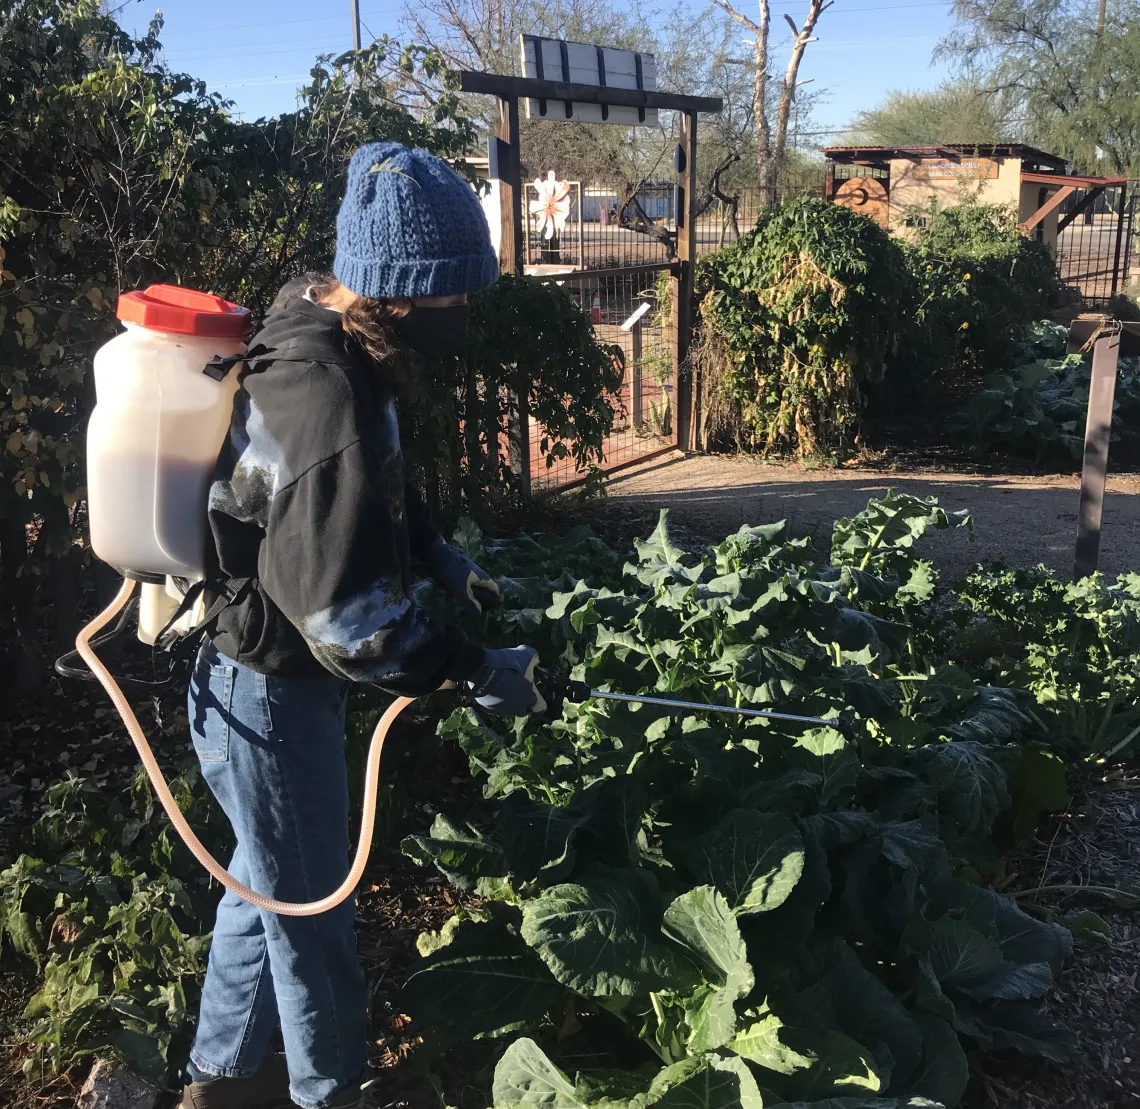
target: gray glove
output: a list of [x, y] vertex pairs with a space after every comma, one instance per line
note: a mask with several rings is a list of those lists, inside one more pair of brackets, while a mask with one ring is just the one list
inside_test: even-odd
[[481, 615], [485, 608], [497, 602], [499, 595], [498, 585], [487, 573], [460, 551], [439, 539], [428, 550], [425, 556], [425, 562], [433, 577], [460, 604], [475, 615]]
[[534, 674], [538, 661], [538, 654], [533, 648], [521, 646], [508, 649], [486, 649], [484, 659], [484, 665], [467, 684], [481, 708], [496, 715], [517, 716], [544, 712], [547, 706], [536, 684]]

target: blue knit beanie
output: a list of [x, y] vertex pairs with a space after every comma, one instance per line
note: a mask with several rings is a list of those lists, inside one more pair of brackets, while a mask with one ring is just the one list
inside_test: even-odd
[[449, 296], [477, 291], [495, 282], [499, 272], [485, 216], [474, 189], [444, 162], [423, 150], [388, 142], [368, 144], [355, 151], [348, 169], [346, 192], [337, 217], [337, 246], [333, 270], [337, 280], [357, 295], [369, 298], [412, 298]]

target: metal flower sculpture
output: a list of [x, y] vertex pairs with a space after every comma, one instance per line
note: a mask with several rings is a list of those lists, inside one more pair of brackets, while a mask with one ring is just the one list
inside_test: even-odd
[[550, 170], [546, 179], [536, 178], [533, 185], [539, 197], [529, 203], [529, 211], [537, 217], [537, 230], [548, 240], [563, 231], [571, 208], [570, 183], [556, 181], [554, 170]]

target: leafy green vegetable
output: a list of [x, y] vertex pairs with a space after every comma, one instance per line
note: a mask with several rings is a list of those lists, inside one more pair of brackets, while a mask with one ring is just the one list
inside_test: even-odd
[[[465, 885], [495, 880], [510, 887], [493, 920], [469, 919], [424, 942], [435, 951], [409, 985], [409, 1011], [446, 1037], [525, 1029], [537, 1037], [510, 1045], [496, 1072], [495, 1104], [604, 1106], [802, 1104], [883, 1106], [957, 1103], [965, 1084], [965, 1047], [1007, 1046], [1059, 1058], [1072, 1040], [1025, 1006], [1048, 991], [1072, 947], [1064, 928], [1031, 917], [975, 880], [996, 862], [998, 838], [1028, 835], [1040, 814], [1065, 803], [1063, 767], [1041, 744], [1026, 692], [983, 681], [945, 658], [944, 623], [961, 610], [934, 599], [938, 576], [919, 559], [918, 544], [933, 529], [970, 527], [966, 513], [948, 515], [933, 501], [891, 494], [837, 526], [829, 566], [779, 525], [744, 529], [700, 556], [673, 541], [666, 516], [619, 570], [607, 556], [597, 577], [547, 576], [548, 600], [529, 632], [585, 682], [615, 690], [842, 718], [843, 727], [807, 727], [693, 711], [679, 718], [657, 706], [599, 701], [564, 705], [559, 719], [488, 723], [460, 710], [440, 730], [458, 738], [500, 805], [494, 833], [485, 838], [443, 824], [407, 850]], [[461, 984], [471, 968], [463, 941], [506, 927], [500, 954], [530, 968], [526, 999], [461, 987], [415, 998], [422, 982], [442, 972]], [[574, 1056], [577, 1028], [611, 1046], [571, 1080], [559, 1063]], [[518, 627], [509, 601], [489, 626], [505, 639]], [[655, 1078], [628, 1064], [648, 1051], [664, 1065]], [[575, 1010], [573, 1023], [556, 1014], [552, 983]], [[513, 556], [523, 564], [544, 559], [528, 540]], [[537, 593], [519, 589], [519, 603], [537, 609]], [[451, 1017], [451, 997], [463, 998], [464, 1012]]]

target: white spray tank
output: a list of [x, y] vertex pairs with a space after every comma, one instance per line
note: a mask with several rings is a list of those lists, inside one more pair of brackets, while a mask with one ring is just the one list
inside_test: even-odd
[[[312, 916], [329, 910], [353, 895], [369, 856], [378, 799], [380, 755], [389, 727], [413, 699], [400, 696], [386, 709], [376, 727], [368, 753], [359, 840], [350, 872], [335, 891], [312, 902], [288, 903], [258, 893], [227, 872], [207, 851], [179, 809], [132, 707], [112, 674], [95, 652], [99, 633], [126, 609], [137, 582], [142, 582], [138, 638], [150, 643], [176, 613], [183, 594], [174, 581], [203, 580], [206, 571], [207, 503], [210, 480], [230, 423], [238, 376], [236, 364], [245, 352], [250, 312], [215, 296], [172, 286], [156, 285], [120, 296], [116, 313], [127, 328], [97, 351], [94, 364], [97, 403], [88, 427], [88, 513], [92, 548], [97, 556], [123, 573], [125, 579], [115, 599], [78, 633], [76, 651], [118, 710], [159, 800], [180, 837], [210, 874], [233, 894], [265, 911], [292, 916]], [[174, 628], [185, 631], [202, 621], [201, 611], [191, 611]]]
[[[126, 575], [142, 582], [139, 615], [139, 639], [150, 644], [176, 611], [182, 595], [173, 578], [191, 582], [204, 578], [207, 535], [207, 499], [210, 480], [230, 422], [239, 373], [230, 361], [245, 352], [250, 320], [249, 310], [207, 293], [168, 285], [152, 285], [145, 290], [123, 293], [116, 308], [125, 330], [98, 349], [94, 359], [96, 404], [87, 430], [87, 467], [89, 529], [94, 554]], [[188, 631], [202, 617], [196, 610], [182, 617]]]

